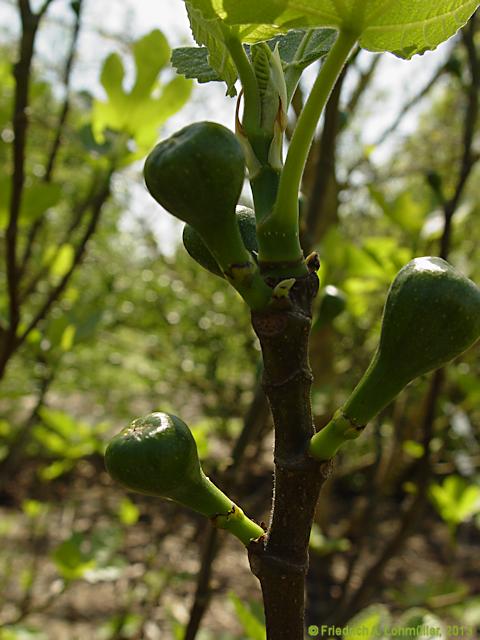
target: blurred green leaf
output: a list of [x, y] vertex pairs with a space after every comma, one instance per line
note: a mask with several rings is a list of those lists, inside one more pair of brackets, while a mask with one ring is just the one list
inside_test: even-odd
[[402, 446], [404, 452], [413, 458], [417, 459], [421, 458], [424, 452], [424, 448], [422, 444], [412, 440], [405, 440]]
[[22, 502], [22, 509], [25, 514], [29, 518], [33, 520], [38, 518], [43, 515], [47, 513], [49, 509], [49, 505], [33, 499], [27, 499]]
[[266, 640], [266, 633], [264, 620], [259, 616], [258, 612], [254, 612], [251, 605], [245, 604], [237, 595], [230, 591], [229, 596], [230, 601], [233, 603], [236, 615], [239, 621], [242, 625], [249, 640]]
[[469, 598], [465, 596], [460, 603], [447, 608], [447, 614], [454, 617], [461, 625], [472, 626], [476, 627], [480, 626], [480, 594]]
[[43, 631], [32, 626], [14, 625], [9, 625], [0, 629], [0, 640], [50, 640], [46, 634]]
[[389, 201], [382, 192], [371, 184], [369, 190], [372, 198], [382, 210], [386, 217], [406, 232], [415, 236], [419, 234], [422, 229], [427, 213], [427, 203], [416, 200], [410, 189], [405, 190]]
[[454, 529], [460, 524], [472, 518], [476, 513], [480, 512], [480, 486], [469, 482], [460, 476], [455, 475], [451, 475], [444, 479], [443, 484], [431, 484], [429, 490], [429, 496], [431, 501], [441, 517], [447, 523]]
[[66, 459], [64, 460], [57, 460], [39, 470], [38, 474], [41, 479], [48, 482], [56, 479], [69, 471], [73, 468], [74, 464], [70, 459]]
[[65, 243], [59, 247], [58, 252], [50, 267], [50, 273], [57, 278], [61, 278], [67, 274], [73, 265], [75, 254], [74, 248], [70, 243]]
[[12, 426], [8, 421], [4, 419], [0, 419], [0, 438], [8, 438], [12, 432]]
[[85, 575], [86, 571], [95, 567], [95, 559], [81, 549], [85, 540], [84, 535], [75, 532], [71, 537], [60, 544], [52, 553], [52, 558], [60, 575], [66, 580], [76, 580], [81, 578]]
[[136, 524], [140, 516], [140, 512], [136, 505], [130, 500], [128, 498], [124, 498], [119, 505], [118, 514], [120, 520], [123, 524], [128, 526]]
[[318, 524], [314, 523], [311, 530], [309, 545], [309, 550], [316, 555], [321, 557], [329, 555], [333, 553], [344, 552], [350, 549], [351, 545], [350, 541], [345, 538], [340, 538], [336, 539], [332, 538], [327, 538], [322, 532]]
[[60, 342], [60, 346], [63, 351], [70, 351], [72, 348], [74, 343], [76, 332], [76, 326], [70, 323], [65, 329], [62, 334]]
[[414, 637], [420, 640], [430, 640], [434, 634], [431, 630], [435, 629], [434, 637], [440, 640], [448, 640], [446, 625], [438, 617], [427, 610], [420, 608], [414, 608], [407, 611], [399, 618], [395, 622], [395, 628], [399, 637]]
[[138, 100], [149, 97], [159, 72], [168, 64], [170, 55], [170, 48], [166, 39], [160, 30], [156, 29], [133, 43], [132, 47], [136, 69], [136, 80], [131, 95], [131, 99]]
[[93, 110], [92, 127], [95, 140], [99, 145], [104, 143], [106, 130], [111, 130], [121, 134], [126, 134], [134, 139], [138, 148], [137, 153], [132, 155], [131, 160], [144, 154], [146, 149], [154, 143], [161, 125], [184, 105], [191, 93], [191, 83], [183, 78], [176, 77], [162, 86], [157, 79], [159, 74], [169, 61], [170, 49], [164, 35], [158, 30], [154, 30], [132, 44], [132, 50], [135, 66], [135, 81], [131, 91], [126, 91], [124, 84], [124, 66], [119, 54], [111, 54], [104, 63], [101, 74], [101, 81], [107, 95], [107, 101], [95, 101]]
[[137, 638], [144, 618], [141, 615], [130, 612], [125, 613], [120, 613], [115, 615], [100, 628], [100, 640], [116, 640], [121, 633], [121, 639]]
[[348, 636], [348, 640], [365, 640], [365, 638], [377, 638], [380, 640], [386, 640], [388, 636], [384, 630], [391, 625], [391, 617], [389, 611], [385, 606], [378, 604], [374, 604], [361, 611], [353, 618], [348, 622], [348, 626], [352, 629]]

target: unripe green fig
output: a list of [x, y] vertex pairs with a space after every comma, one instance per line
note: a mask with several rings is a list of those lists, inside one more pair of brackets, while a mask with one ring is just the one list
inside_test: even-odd
[[105, 465], [112, 478], [128, 489], [147, 495], [163, 497], [189, 507], [198, 512], [214, 520], [216, 525], [229, 530], [246, 544], [251, 540], [263, 534], [263, 530], [247, 518], [239, 508], [205, 476], [199, 462], [196, 444], [190, 429], [180, 418], [168, 413], [156, 412], [135, 420], [111, 440], [105, 452]]
[[[184, 246], [186, 250], [193, 259], [205, 269], [223, 278], [224, 274], [213, 255], [199, 233], [191, 226], [186, 224], [184, 228], [182, 237]], [[250, 253], [254, 252], [258, 252], [258, 246], [256, 234], [256, 220], [254, 211], [248, 207], [238, 206], [236, 209], [236, 218], [242, 240], [245, 247]]]
[[318, 307], [317, 315], [314, 323], [312, 327], [312, 331], [318, 330], [324, 326], [330, 324], [345, 310], [347, 301], [345, 293], [333, 285], [327, 285], [320, 293], [320, 301]]
[[369, 420], [379, 413], [414, 378], [440, 367], [459, 355], [477, 341], [480, 336], [480, 288], [442, 259], [434, 257], [422, 257], [413, 260], [400, 270], [390, 287], [384, 310], [379, 345], [370, 365], [348, 400], [328, 425], [312, 438], [310, 449], [315, 458], [328, 459], [344, 441], [357, 436]]
[[157, 145], [146, 159], [144, 170], [145, 181], [148, 189], [157, 202], [173, 215], [196, 228], [217, 224], [219, 216], [234, 214], [236, 205], [243, 185], [245, 172], [245, 161], [241, 146], [234, 133], [222, 125], [210, 121], [190, 124]]
[[243, 244], [237, 224], [235, 210], [243, 186], [245, 171], [245, 162], [242, 149], [234, 133], [225, 127], [214, 122], [200, 122], [189, 125], [157, 145], [146, 159], [144, 170], [146, 186], [156, 201], [177, 218], [184, 221], [197, 231], [224, 272], [233, 266], [250, 262], [250, 257]]

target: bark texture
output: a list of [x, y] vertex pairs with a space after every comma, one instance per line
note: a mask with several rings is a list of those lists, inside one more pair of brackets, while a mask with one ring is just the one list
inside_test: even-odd
[[275, 472], [273, 505], [270, 525], [264, 540], [250, 545], [249, 556], [252, 571], [259, 579], [263, 593], [268, 640], [304, 640], [305, 579], [308, 568], [308, 545], [315, 507], [321, 486], [330, 473], [331, 463], [319, 463], [308, 456], [307, 446], [315, 430], [312, 418], [310, 392], [312, 377], [308, 359], [308, 345], [311, 322], [311, 309], [313, 300], [318, 290], [318, 278], [313, 271], [304, 278], [299, 278], [291, 290], [289, 297], [279, 300], [276, 306], [266, 312], [252, 314], [252, 324], [261, 344], [264, 363], [264, 387], [272, 412], [275, 428]]

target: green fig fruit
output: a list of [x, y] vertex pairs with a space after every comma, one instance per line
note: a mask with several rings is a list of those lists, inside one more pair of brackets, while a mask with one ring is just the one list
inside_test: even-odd
[[245, 161], [241, 146], [233, 132], [219, 124], [211, 122], [202, 122], [189, 125], [157, 145], [146, 159], [144, 170], [146, 186], [155, 200], [174, 216], [188, 224], [199, 233], [224, 272], [234, 264], [249, 263], [250, 257], [243, 244], [236, 220], [235, 209], [243, 186], [245, 171]]
[[219, 216], [233, 214], [244, 182], [245, 166], [244, 154], [235, 134], [222, 125], [210, 121], [190, 124], [157, 145], [146, 159], [144, 171], [146, 184], [152, 196], [166, 209], [178, 218], [195, 227], [216, 224]]
[[[193, 259], [205, 269], [223, 278], [224, 275], [216, 260], [198, 232], [191, 226], [186, 224], [183, 231], [183, 243], [186, 250]], [[251, 253], [258, 252], [258, 245], [256, 235], [256, 220], [254, 211], [248, 207], [238, 206], [236, 209], [236, 219], [245, 248]]]
[[345, 293], [336, 287], [328, 284], [320, 293], [320, 301], [318, 307], [317, 315], [314, 323], [312, 327], [312, 331], [316, 331], [323, 327], [332, 323], [346, 308], [346, 297]]
[[376, 352], [366, 372], [343, 407], [338, 411], [328, 425], [313, 437], [310, 444], [310, 451], [315, 458], [324, 459], [331, 457], [345, 440], [357, 437], [367, 422], [377, 415], [412, 379], [440, 367], [459, 355], [476, 342], [480, 336], [480, 289], [470, 280], [457, 271], [443, 259], [432, 257], [422, 257], [413, 260], [400, 270], [390, 288], [384, 309], [380, 341]]
[[105, 465], [112, 478], [127, 488], [143, 494], [162, 497], [184, 505], [214, 520], [217, 526], [227, 529], [246, 544], [263, 534], [263, 530], [245, 516], [240, 508], [236, 505], [205, 476], [199, 462], [196, 444], [190, 429], [182, 420], [172, 414], [156, 412], [135, 420], [111, 440], [105, 452]]

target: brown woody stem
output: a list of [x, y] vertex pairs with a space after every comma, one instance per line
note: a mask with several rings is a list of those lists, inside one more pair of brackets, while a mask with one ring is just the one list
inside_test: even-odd
[[308, 547], [310, 531], [320, 487], [329, 474], [330, 463], [320, 464], [307, 455], [308, 443], [314, 432], [310, 396], [312, 376], [308, 360], [308, 344], [311, 321], [311, 306], [318, 289], [318, 279], [314, 272], [305, 277], [297, 280], [288, 299], [283, 301], [283, 306], [263, 312], [252, 314], [252, 324], [261, 344], [264, 363], [264, 388], [270, 404], [275, 426], [275, 482], [272, 515], [268, 534], [263, 541], [249, 544], [249, 557], [252, 571], [260, 580], [264, 601], [267, 632], [267, 640], [304, 640], [305, 579], [308, 567]]

